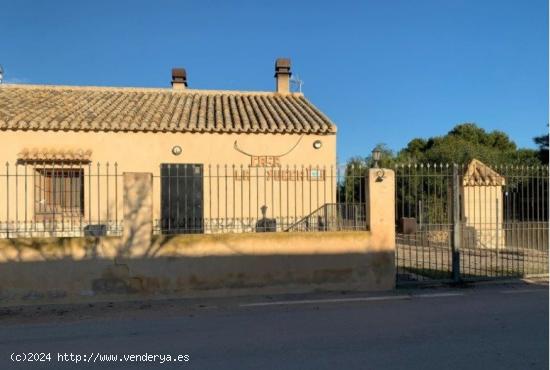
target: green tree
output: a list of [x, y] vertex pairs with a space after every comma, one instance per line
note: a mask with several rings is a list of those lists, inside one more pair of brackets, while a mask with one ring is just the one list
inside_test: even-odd
[[366, 158], [358, 157], [353, 157], [346, 163], [343, 174], [340, 174], [341, 178], [338, 179], [338, 185], [339, 189], [337, 203], [355, 203], [364, 202], [365, 192], [365, 179], [369, 166]]
[[[545, 152], [547, 159], [548, 137], [540, 137], [536, 139], [540, 150], [518, 148], [508, 135], [501, 131], [487, 131], [472, 123], [464, 123], [456, 126], [445, 135], [431, 138], [416, 138], [410, 141], [405, 148], [398, 152], [396, 162], [402, 164], [394, 169], [399, 180], [396, 184], [397, 196], [397, 217], [414, 217], [426, 223], [437, 224], [450, 222], [449, 206], [450, 196], [452, 167], [453, 163], [465, 165], [475, 158], [491, 166], [500, 173], [509, 174], [512, 169], [518, 168], [518, 176], [508, 176], [507, 185], [509, 189], [522, 187], [532, 189], [538, 184], [537, 180], [528, 180], [521, 176], [531, 171], [542, 171], [540, 165], [543, 161]], [[422, 167], [422, 163], [431, 165]], [[466, 168], [461, 166], [462, 171]]]
[[473, 123], [464, 123], [456, 126], [445, 135], [428, 139], [416, 138], [410, 141], [406, 147], [399, 152], [397, 158], [399, 162], [426, 163], [467, 163], [475, 158], [489, 164], [516, 164], [533, 165], [541, 163], [537, 151], [529, 149], [519, 149], [506, 133], [497, 130], [489, 132]]
[[533, 139], [534, 141], [539, 147], [537, 154], [540, 161], [545, 164], [548, 164], [549, 158], [549, 135], [547, 134], [543, 134], [545, 135], [538, 136]]

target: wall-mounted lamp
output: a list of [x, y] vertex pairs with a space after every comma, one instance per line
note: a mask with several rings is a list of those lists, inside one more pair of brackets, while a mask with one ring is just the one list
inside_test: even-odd
[[381, 152], [377, 147], [372, 150], [372, 157], [374, 161], [374, 168], [379, 168], [379, 163], [381, 156]]
[[177, 145], [172, 148], [172, 154], [178, 156], [182, 153], [182, 149], [181, 146]]
[[315, 140], [313, 143], [313, 148], [316, 149], [320, 149], [322, 147], [322, 143], [321, 140]]

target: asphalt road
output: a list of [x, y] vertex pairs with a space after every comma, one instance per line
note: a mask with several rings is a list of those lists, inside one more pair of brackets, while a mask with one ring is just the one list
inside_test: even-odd
[[[40, 308], [45, 314], [29, 315], [21, 314], [19, 319], [10, 318], [6, 310], [0, 323], [0, 369], [59, 369], [111, 369], [134, 368], [157, 369], [382, 369], [512, 369], [548, 369], [548, 290], [546, 286], [520, 286], [498, 285], [471, 289], [400, 291], [390, 295], [324, 294], [295, 297], [255, 297], [197, 301], [173, 301], [161, 303], [143, 303], [129, 307], [105, 304], [58, 311], [52, 307]], [[169, 354], [178, 361], [154, 362], [124, 362], [119, 359], [125, 354]], [[43, 362], [12, 362], [9, 357], [30, 353], [50, 353], [52, 360]], [[98, 353], [119, 355], [116, 362], [100, 362]], [[76, 356], [80, 354], [80, 363], [59, 360], [58, 353]]]

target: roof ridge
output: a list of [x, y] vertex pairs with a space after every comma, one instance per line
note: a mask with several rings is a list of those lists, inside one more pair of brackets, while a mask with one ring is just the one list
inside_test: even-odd
[[164, 88], [160, 87], [153, 87], [109, 86], [85, 85], [61, 85], [39, 84], [0, 84], [0, 89], [7, 88], [13, 88], [55, 90], [62, 90], [105, 91], [114, 91], [145, 92], [158, 92], [178, 94], [201, 94], [210, 95], [222, 94], [255, 95], [282, 96], [304, 96], [304, 94], [300, 92], [281, 93], [274, 91], [269, 91], [233, 90], [196, 89], [189, 89], [175, 90], [169, 87]]

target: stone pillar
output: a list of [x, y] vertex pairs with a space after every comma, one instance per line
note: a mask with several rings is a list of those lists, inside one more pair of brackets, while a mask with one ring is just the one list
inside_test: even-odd
[[369, 169], [368, 176], [366, 183], [366, 213], [369, 229], [374, 237], [381, 242], [384, 247], [390, 249], [395, 250], [395, 176], [394, 171], [387, 169], [373, 168]]
[[141, 255], [150, 246], [152, 237], [153, 227], [153, 201], [152, 190], [153, 182], [151, 173], [141, 173], [125, 172], [123, 175], [124, 199], [123, 214], [124, 212], [123, 229], [123, 238], [121, 248], [119, 252], [119, 257], [128, 257], [136, 254]]

